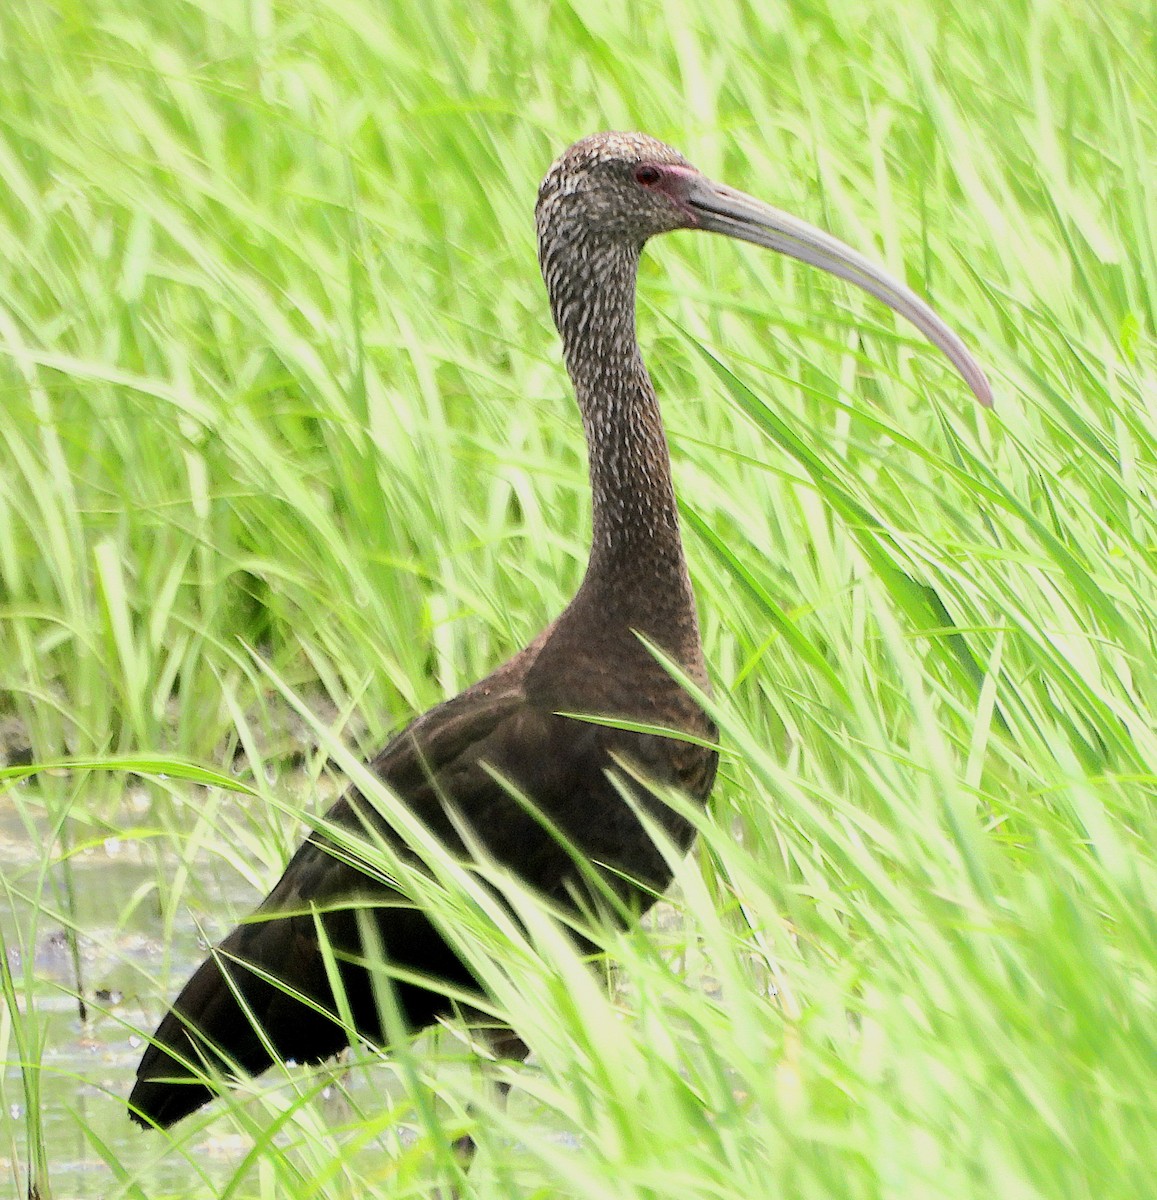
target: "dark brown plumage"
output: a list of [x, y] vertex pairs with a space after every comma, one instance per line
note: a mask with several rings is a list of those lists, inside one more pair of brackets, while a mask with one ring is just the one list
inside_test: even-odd
[[[593, 503], [593, 537], [588, 571], [572, 603], [531, 645], [477, 684], [414, 720], [372, 763], [375, 772], [454, 851], [466, 854], [455, 821], [464, 821], [493, 857], [542, 894], [562, 904], [572, 903], [579, 874], [569, 854], [495, 777], [509, 780], [601, 870], [606, 882], [635, 910], [645, 909], [670, 880], [669, 868], [619, 790], [623, 785], [681, 847], [691, 844], [691, 825], [614, 767], [624, 760], [647, 779], [704, 802], [714, 781], [716, 753], [693, 742], [617, 729], [557, 714], [578, 713], [632, 720], [713, 740], [715, 729], [700, 708], [657, 661], [640, 638], [660, 648], [699, 688], [708, 689], [695, 605], [680, 538], [669, 461], [657, 400], [636, 343], [634, 320], [636, 267], [647, 237], [682, 227], [720, 232], [791, 254], [855, 281], [909, 317], [950, 356], [984, 404], [990, 401], [985, 377], [956, 337], [911, 292], [826, 235], [735, 191], [708, 182], [671, 148], [641, 134], [600, 134], [576, 143], [553, 165], [540, 188], [537, 210], [540, 262], [587, 435]], [[311, 905], [339, 956], [361, 953], [354, 912], [331, 906], [356, 898], [377, 900], [374, 917], [385, 953], [394, 964], [459, 988], [475, 986], [471, 974], [423, 912], [389, 903], [398, 896], [348, 863], [323, 834], [314, 834], [297, 852], [253, 921], [237, 927], [187, 983], [142, 1058], [129, 1106], [139, 1123], [168, 1126], [212, 1098], [212, 1090], [194, 1077], [197, 1063], [257, 1074], [277, 1058], [309, 1063], [332, 1055], [348, 1043], [345, 1028], [269, 982], [277, 979], [335, 1013]], [[365, 970], [346, 962], [341, 978], [358, 1031], [378, 1043], [384, 1036]], [[403, 981], [397, 998], [410, 1028], [420, 1029], [451, 1009], [441, 992]], [[359, 831], [367, 819], [397, 846], [398, 839], [353, 790], [330, 809], [329, 821]]]

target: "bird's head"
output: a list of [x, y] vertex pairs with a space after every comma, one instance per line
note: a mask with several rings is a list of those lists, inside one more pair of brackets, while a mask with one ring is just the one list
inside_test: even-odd
[[588, 136], [570, 146], [553, 164], [539, 187], [536, 215], [540, 238], [565, 229], [589, 238], [618, 240], [640, 247], [650, 236], [680, 228], [695, 227], [695, 218], [682, 197], [692, 179], [702, 177], [678, 151], [642, 133], [605, 132]]
[[553, 300], [569, 272], [575, 272], [584, 287], [597, 282], [598, 262], [607, 263], [619, 253], [635, 258], [649, 237], [678, 229], [698, 229], [740, 239], [791, 256], [858, 285], [909, 320], [948, 357], [983, 405], [991, 406], [993, 395], [983, 371], [956, 333], [912, 290], [844, 243], [813, 226], [741, 192], [709, 180], [674, 149], [642, 133], [605, 132], [588, 136], [570, 146], [552, 165], [540, 186], [536, 210], [540, 260]]

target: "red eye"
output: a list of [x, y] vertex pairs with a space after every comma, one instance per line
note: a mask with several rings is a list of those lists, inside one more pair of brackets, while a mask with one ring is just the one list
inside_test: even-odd
[[660, 178], [660, 172], [658, 168], [652, 165], [642, 165], [637, 167], [634, 174], [636, 181], [643, 186], [651, 186], [657, 183]]

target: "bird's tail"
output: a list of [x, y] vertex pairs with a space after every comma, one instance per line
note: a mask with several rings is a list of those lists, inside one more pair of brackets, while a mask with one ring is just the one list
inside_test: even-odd
[[[167, 1128], [209, 1101], [218, 1091], [213, 1077], [256, 1076], [275, 1061], [315, 1062], [331, 1056], [349, 1043], [346, 1027], [320, 1009], [333, 1012], [333, 997], [317, 945], [316, 930], [310, 918], [289, 917], [238, 926], [196, 971], [158, 1027], [138, 1066], [136, 1083], [129, 1099], [130, 1114], [140, 1125]], [[293, 979], [293, 988], [275, 981], [279, 979]]]

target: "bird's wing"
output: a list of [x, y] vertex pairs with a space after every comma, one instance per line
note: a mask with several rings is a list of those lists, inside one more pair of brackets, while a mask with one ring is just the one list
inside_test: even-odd
[[[327, 1057], [345, 1046], [349, 1032], [327, 1015], [337, 1010], [321, 932], [337, 954], [356, 955], [360, 949], [356, 912], [341, 903], [362, 898], [377, 904], [376, 920], [389, 954], [404, 964], [437, 977], [469, 983], [469, 977], [427, 917], [379, 879], [375, 881], [351, 861], [350, 851], [320, 830], [300, 845], [276, 886], [254, 914], [226, 936], [185, 985], [143, 1054], [130, 1104], [134, 1119], [167, 1127], [212, 1098], [213, 1089], [197, 1076], [195, 1063], [206, 1062], [223, 1071], [257, 1074], [277, 1058], [308, 1062]], [[467, 776], [477, 779], [479, 754], [524, 705], [518, 691], [508, 688], [491, 692], [468, 706], [451, 700], [419, 718], [391, 742], [373, 764], [406, 805], [429, 823], [446, 825], [446, 813], [438, 798], [446, 785], [458, 793]], [[404, 851], [386, 818], [351, 788], [327, 813], [327, 823], [359, 833], [369, 826]], [[343, 968], [343, 983], [358, 1026], [375, 1037], [376, 1001], [366, 972]], [[406, 1016], [417, 1026], [431, 1019], [437, 1010], [431, 992], [402, 988]]]
[[[698, 787], [714, 756], [688, 744], [566, 717], [530, 702], [518, 686], [504, 686], [456, 697], [419, 718], [391, 742], [372, 764], [404, 806], [453, 851], [464, 855], [475, 837], [489, 855], [531, 887], [564, 903], [581, 876], [567, 844], [607, 868], [605, 877], [620, 895], [644, 905], [669, 879], [668, 866], [611, 777], [617, 762], [627, 760], [657, 783]], [[315, 1062], [344, 1046], [349, 1031], [324, 1013], [337, 1011], [322, 934], [339, 960], [356, 959], [361, 951], [358, 918], [350, 902], [369, 902], [386, 960], [405, 971], [470, 989], [477, 985], [437, 926], [357, 855], [357, 848], [322, 827], [303, 843], [254, 917], [238, 926], [200, 967], [175, 1002], [141, 1061], [131, 1102], [139, 1120], [170, 1124], [211, 1098], [212, 1090], [200, 1081], [167, 1082], [193, 1074], [185, 1064], [203, 1058], [227, 1068], [255, 1074], [276, 1058]], [[353, 788], [328, 810], [327, 825], [380, 837], [403, 858], [413, 854], [393, 827], [390, 805], [376, 807]], [[356, 1024], [369, 1038], [379, 1039], [378, 1006], [368, 972], [346, 964], [342, 969], [343, 988]], [[406, 1021], [415, 1029], [429, 1023], [449, 1007], [439, 988], [400, 983], [396, 994]], [[684, 845], [690, 829], [637, 787], [635, 798]]]

